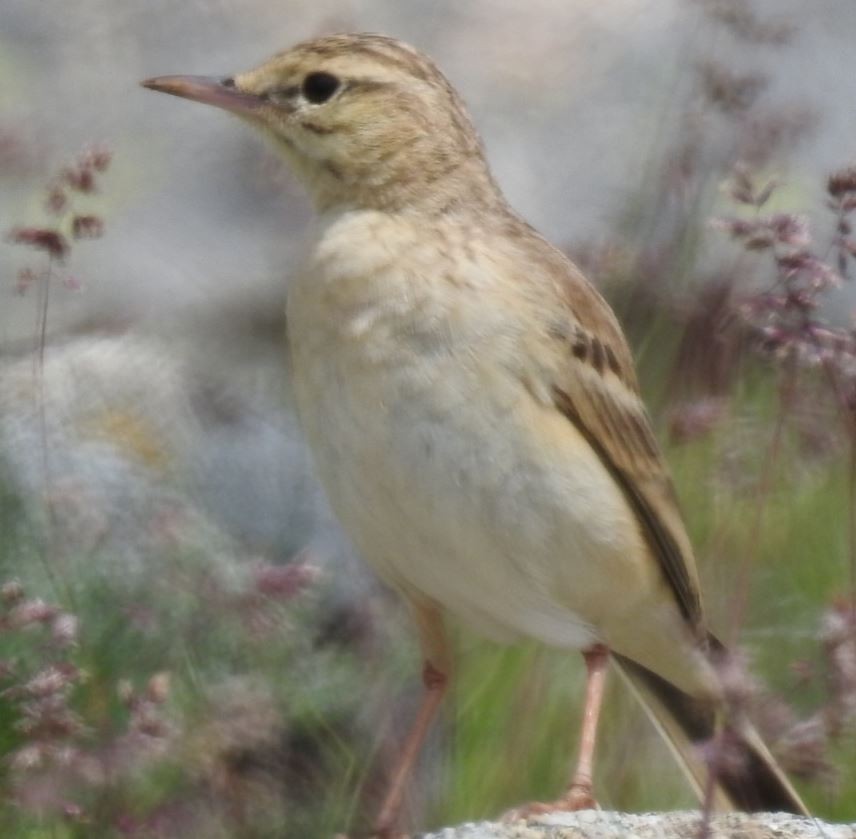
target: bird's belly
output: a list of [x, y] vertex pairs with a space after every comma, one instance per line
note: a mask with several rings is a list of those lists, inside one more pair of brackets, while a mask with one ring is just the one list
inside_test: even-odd
[[553, 645], [583, 647], [595, 642], [609, 594], [611, 563], [625, 564], [641, 546], [617, 541], [637, 534], [625, 501], [594, 454], [567, 421], [537, 404], [513, 377], [484, 381], [485, 371], [452, 358], [432, 364], [397, 365], [366, 375], [366, 370], [321, 364], [318, 355], [300, 371], [296, 388], [299, 407], [320, 476], [337, 515], [366, 560], [393, 586], [431, 598], [487, 635], [497, 638], [525, 635]]

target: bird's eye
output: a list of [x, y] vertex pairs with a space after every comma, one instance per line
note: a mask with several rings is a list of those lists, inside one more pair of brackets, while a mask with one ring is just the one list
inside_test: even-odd
[[303, 82], [302, 91], [305, 98], [311, 103], [318, 104], [325, 102], [330, 99], [339, 87], [340, 83], [339, 79], [335, 76], [327, 72], [319, 71], [308, 74]]

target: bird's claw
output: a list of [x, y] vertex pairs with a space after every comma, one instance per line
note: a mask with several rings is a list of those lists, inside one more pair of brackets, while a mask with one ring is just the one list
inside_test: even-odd
[[563, 797], [553, 802], [531, 802], [512, 809], [503, 814], [500, 821], [509, 822], [524, 820], [534, 816], [558, 812], [573, 812], [591, 809], [599, 809], [591, 784], [579, 783], [571, 786]]

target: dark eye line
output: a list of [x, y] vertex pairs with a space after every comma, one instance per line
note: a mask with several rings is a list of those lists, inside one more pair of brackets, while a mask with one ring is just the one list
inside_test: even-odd
[[[349, 90], [371, 91], [388, 87], [388, 83], [366, 78], [353, 78], [346, 80], [342, 80], [336, 94], [340, 96], [345, 92]], [[258, 95], [264, 101], [271, 101], [275, 98], [282, 99], [295, 99], [301, 92], [301, 87], [297, 85], [289, 85], [288, 87], [271, 89]], [[222, 85], [229, 87], [234, 87], [234, 81], [231, 77], [223, 80]]]
[[293, 99], [299, 94], [299, 87], [295, 85], [293, 85], [283, 88], [277, 88], [262, 92], [258, 95], [261, 100], [266, 101], [274, 101], [277, 99]]
[[343, 87], [364, 91], [371, 91], [389, 87], [389, 83], [367, 78], [351, 78], [348, 82], [343, 84]]

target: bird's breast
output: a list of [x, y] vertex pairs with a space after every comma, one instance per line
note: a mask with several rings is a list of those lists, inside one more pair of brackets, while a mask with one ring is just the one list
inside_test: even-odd
[[[523, 634], [561, 645], [582, 646], [594, 640], [582, 607], [597, 611], [604, 596], [597, 588], [602, 577], [591, 573], [600, 555], [623, 555], [639, 546], [619, 543], [622, 534], [636, 534], [624, 499], [588, 445], [565, 420], [533, 398], [514, 365], [526, 362], [518, 331], [525, 313], [492, 295], [482, 300], [478, 266], [452, 282], [444, 274], [442, 255], [435, 259], [405, 243], [399, 251], [393, 238], [349, 257], [323, 240], [305, 272], [290, 289], [288, 319], [296, 400], [300, 416], [319, 474], [335, 512], [366, 560], [389, 582], [432, 598], [494, 636]], [[556, 593], [572, 578], [579, 595], [563, 601]], [[364, 228], [362, 244], [376, 234]]]

